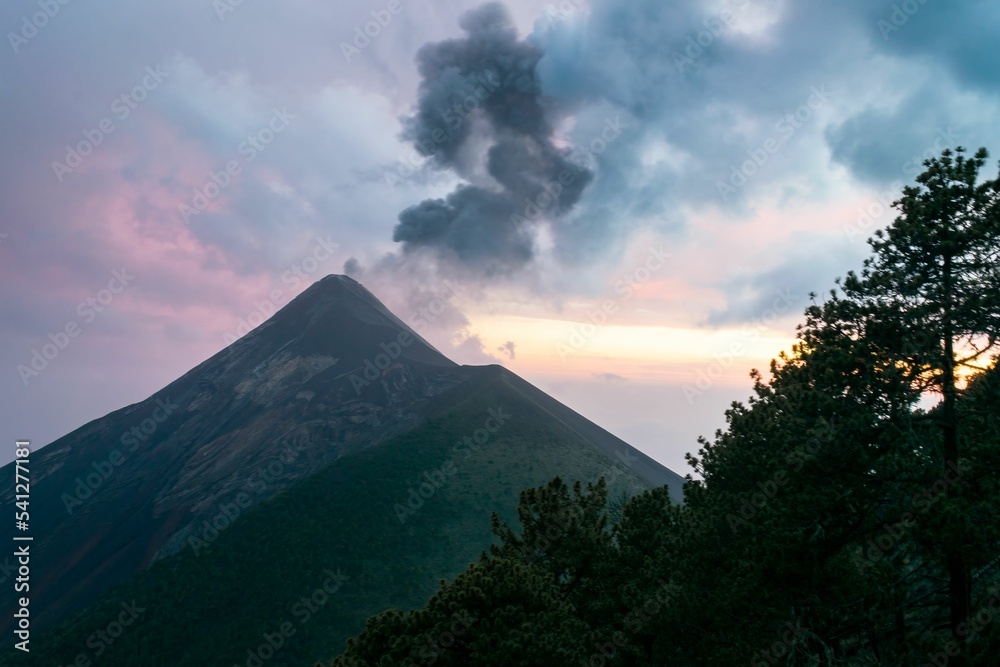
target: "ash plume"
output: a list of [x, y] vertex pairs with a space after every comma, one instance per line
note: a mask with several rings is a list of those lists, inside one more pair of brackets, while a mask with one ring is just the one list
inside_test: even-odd
[[553, 109], [543, 95], [535, 68], [543, 54], [539, 47], [519, 39], [508, 11], [499, 3], [490, 3], [464, 14], [459, 21], [467, 36], [426, 45], [416, 55], [422, 80], [416, 112], [404, 120], [404, 138], [413, 143], [433, 168], [451, 171], [466, 181], [444, 199], [429, 199], [402, 211], [392, 239], [403, 244], [404, 254], [422, 248], [488, 274], [503, 273], [528, 263], [534, 255], [534, 228], [544, 220], [562, 217], [575, 205], [594, 174], [570, 160], [570, 151], [554, 143]]

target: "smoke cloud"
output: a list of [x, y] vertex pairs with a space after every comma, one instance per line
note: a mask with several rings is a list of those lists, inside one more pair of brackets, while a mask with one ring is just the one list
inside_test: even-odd
[[519, 39], [510, 16], [500, 3], [488, 3], [461, 16], [460, 23], [466, 37], [425, 45], [416, 56], [422, 78], [416, 112], [404, 120], [404, 138], [412, 143], [433, 168], [451, 171], [466, 181], [444, 199], [429, 199], [402, 211], [392, 239], [403, 244], [404, 254], [423, 248], [485, 274], [504, 273], [527, 263], [534, 257], [534, 231], [546, 220], [555, 220], [570, 211], [594, 176], [589, 169], [571, 160], [570, 151], [555, 144], [553, 122], [558, 116], [553, 104], [544, 97], [535, 68], [544, 53], [537, 46]]

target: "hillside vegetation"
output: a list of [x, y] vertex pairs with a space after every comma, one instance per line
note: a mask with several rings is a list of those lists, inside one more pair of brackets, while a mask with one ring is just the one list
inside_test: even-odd
[[[793, 350], [771, 363], [769, 378], [754, 370], [754, 396], [726, 411], [727, 425], [688, 459], [700, 478], [686, 484], [684, 506], [671, 503], [665, 489], [650, 490], [627, 503], [620, 518], [608, 517], [605, 486], [569, 487], [560, 480], [522, 494], [517, 525], [493, 517], [499, 544], [416, 611], [388, 610], [374, 617], [330, 667], [544, 665], [548, 667], [794, 665], [997, 665], [1000, 646], [1000, 375], [995, 354], [1000, 343], [1000, 180], [980, 180], [985, 150], [970, 158], [959, 148], [926, 162], [927, 169], [896, 203], [901, 216], [870, 240], [873, 254], [859, 274], [849, 273], [823, 303], [813, 299]], [[928, 395], [939, 400], [929, 412], [919, 407]]]
[[[9, 664], [70, 665], [81, 655], [93, 665], [154, 666], [259, 665], [279, 666], [312, 664], [363, 628], [365, 618], [388, 607], [407, 609], [424, 604], [442, 577], [454, 577], [492, 543], [489, 523], [479, 520], [497, 508], [512, 520], [519, 492], [561, 474], [588, 481], [611, 475], [618, 493], [635, 494], [649, 487], [539, 406], [503, 373], [493, 373], [485, 382], [459, 387], [454, 395], [439, 398], [440, 411], [422, 425], [386, 443], [343, 458], [232, 523], [189, 547], [106, 594], [97, 605], [33, 641], [31, 657], [12, 656]], [[116, 638], [107, 634], [123, 612], [123, 604], [140, 610]]]

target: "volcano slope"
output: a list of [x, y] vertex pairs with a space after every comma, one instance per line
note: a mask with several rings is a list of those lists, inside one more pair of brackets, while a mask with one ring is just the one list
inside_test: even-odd
[[[34, 454], [33, 553], [32, 608], [37, 633], [30, 662], [13, 655], [11, 664], [73, 664], [81, 659], [119, 665], [255, 664], [271, 651], [268, 665], [303, 664], [326, 658], [372, 614], [389, 607], [410, 608], [424, 603], [442, 578], [454, 577], [491, 542], [488, 516], [493, 510], [512, 521], [519, 491], [559, 476], [569, 481], [607, 477], [614, 493], [629, 494], [666, 483], [679, 500], [683, 479], [500, 366], [462, 367], [445, 358], [354, 280], [330, 275], [309, 288], [260, 327], [143, 402], [109, 414], [52, 443]], [[4, 591], [3, 608], [13, 611], [12, 587]], [[12, 468], [0, 471], [12, 490]]]

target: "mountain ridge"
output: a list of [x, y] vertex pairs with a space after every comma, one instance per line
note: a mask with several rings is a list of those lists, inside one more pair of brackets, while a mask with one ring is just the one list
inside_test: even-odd
[[[342, 458], [272, 497], [201, 544], [164, 559], [105, 593], [96, 605], [41, 637], [44, 659], [61, 665], [72, 659], [96, 627], [106, 626], [123, 599], [148, 607], [143, 629], [128, 633], [103, 657], [101, 664], [163, 666], [248, 664], [248, 655], [284, 620], [292, 620], [296, 632], [266, 665], [302, 665], [328, 659], [364, 626], [366, 618], [390, 608], [418, 608], [437, 590], [439, 580], [453, 578], [493, 543], [489, 517], [495, 510], [505, 522], [515, 521], [518, 496], [522, 489], [543, 485], [557, 475], [567, 480], [593, 481], [602, 475], [610, 480], [611, 488], [631, 495], [649, 487], [618, 458], [610, 458], [595, 444], [582, 440], [566, 419], [555, 419], [511, 381], [513, 374], [500, 367], [472, 367], [479, 377], [449, 390], [422, 424], [381, 444]], [[327, 569], [349, 577], [343, 587], [302, 625], [293, 622], [296, 602], [325, 579]], [[504, 420], [500, 427], [477, 441], [475, 434], [496, 413]]]
[[[684, 480], [501, 366], [461, 366], [448, 359], [397, 317], [360, 284], [345, 276], [327, 276], [310, 286], [254, 330], [145, 399], [91, 421], [34, 453], [33, 527], [39, 534], [32, 589], [40, 601], [34, 621], [40, 629], [90, 604], [109, 587], [190, 546], [199, 536], [199, 527], [241, 499], [243, 514], [342, 458], [378, 445], [415, 428], [492, 377], [506, 382], [576, 434], [580, 444], [590, 443], [611, 461], [635, 463], [650, 486], [668, 481], [678, 490]], [[13, 608], [12, 592], [0, 591], [0, 605]], [[12, 465], [0, 470], [0, 478], [12, 477]], [[3, 496], [4, 505], [14, 502], [11, 491]], [[295, 455], [280, 457], [294, 445]], [[0, 626], [9, 630], [9, 615]]]

